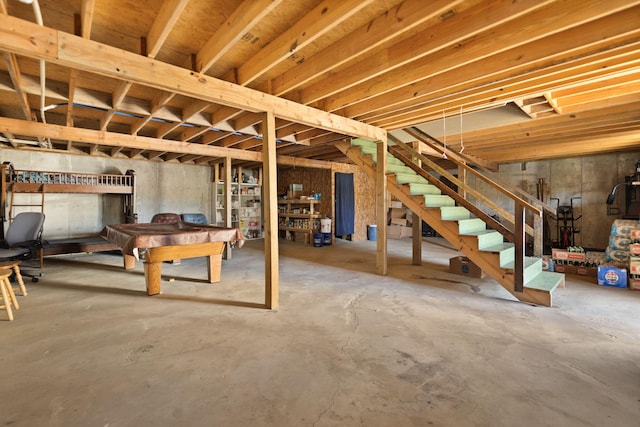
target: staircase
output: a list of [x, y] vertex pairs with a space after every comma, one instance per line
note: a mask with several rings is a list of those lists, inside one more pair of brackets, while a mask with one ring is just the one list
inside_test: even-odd
[[[450, 243], [499, 283], [518, 300], [548, 307], [552, 306], [552, 292], [558, 287], [564, 287], [564, 274], [542, 271], [542, 259], [531, 257], [517, 257], [514, 243], [506, 241], [505, 237], [513, 239], [513, 233], [499, 223], [495, 221], [456, 194], [446, 195], [442, 191], [451, 191], [444, 188], [437, 179], [432, 177], [421, 167], [414, 164], [405, 157], [387, 152], [387, 188], [393, 195]], [[350, 144], [346, 142], [337, 143], [336, 147], [374, 178], [376, 174], [377, 148], [374, 142], [361, 139], [353, 139]], [[516, 258], [521, 258], [521, 265], [517, 265]]]

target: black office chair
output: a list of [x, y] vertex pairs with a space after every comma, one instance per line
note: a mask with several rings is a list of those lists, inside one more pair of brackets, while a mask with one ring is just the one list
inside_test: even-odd
[[[38, 258], [40, 261], [40, 268], [42, 268], [42, 234], [45, 215], [39, 212], [24, 212], [18, 214], [10, 224], [4, 241], [0, 243], [0, 262], [34, 259]], [[32, 277], [32, 282], [37, 282], [38, 278], [34, 275], [24, 274], [28, 277]]]

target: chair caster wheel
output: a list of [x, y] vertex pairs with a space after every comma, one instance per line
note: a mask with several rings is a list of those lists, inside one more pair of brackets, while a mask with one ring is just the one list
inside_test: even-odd
[[39, 281], [39, 278], [35, 277], [32, 277], [31, 282], [35, 282], [34, 283]]

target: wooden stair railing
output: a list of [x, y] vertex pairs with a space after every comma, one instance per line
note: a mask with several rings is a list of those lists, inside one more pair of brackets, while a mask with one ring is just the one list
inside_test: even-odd
[[[404, 203], [424, 221], [433, 226], [442, 236], [475, 262], [519, 300], [551, 306], [551, 293], [556, 287], [564, 285], [564, 275], [542, 271], [542, 262], [540, 258], [525, 257], [525, 212], [531, 205], [517, 197], [512, 197], [514, 205], [514, 214], [510, 214], [512, 229], [498, 221], [442, 181], [422, 166], [430, 168], [464, 190], [466, 194], [476, 199], [486, 198], [476, 190], [453, 176], [433, 161], [402, 143], [392, 138], [388, 153], [387, 180], [390, 191]], [[375, 142], [354, 139], [351, 144], [347, 142], [334, 144], [338, 148], [371, 176], [376, 176], [377, 151]], [[487, 198], [485, 204], [490, 207], [493, 202]]]
[[[527, 234], [533, 237], [534, 247], [534, 255], [541, 257], [543, 253], [543, 216], [545, 211], [552, 216], [556, 216], [556, 209], [531, 195], [525, 191], [515, 186], [503, 182], [489, 170], [477, 161], [474, 157], [448, 150], [442, 142], [416, 127], [402, 129], [421, 142], [442, 155], [446, 154], [447, 158], [474, 175], [490, 186], [496, 189], [509, 198], [513, 200], [517, 199], [522, 201], [524, 206], [528, 208], [534, 215], [534, 227], [525, 226]], [[499, 214], [509, 221], [512, 219], [511, 214], [507, 215]], [[394, 138], [393, 139], [395, 143], [398, 140]], [[533, 209], [529, 208], [530, 205]]]

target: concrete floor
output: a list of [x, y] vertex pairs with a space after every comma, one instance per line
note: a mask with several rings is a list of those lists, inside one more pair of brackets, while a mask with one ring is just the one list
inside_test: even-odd
[[163, 295], [146, 297], [141, 264], [134, 272], [122, 270], [120, 257], [108, 254], [62, 256], [45, 259], [46, 276], [37, 284], [28, 283], [29, 295], [20, 299], [21, 307], [12, 323], [0, 312], [1, 357], [0, 420], [6, 426], [566, 426], [638, 426], [640, 415], [640, 292], [596, 286], [591, 279], [568, 276], [567, 287], [555, 292], [553, 309], [518, 303], [492, 279], [472, 279], [447, 273], [449, 258], [457, 253], [435, 239], [424, 243], [424, 267], [411, 266], [411, 241], [389, 240], [389, 277], [375, 276], [375, 242], [338, 242], [330, 247], [317, 248], [281, 241], [280, 309], [276, 312], [259, 308], [264, 300], [262, 241], [250, 242], [223, 265], [222, 283], [207, 285], [204, 259], [183, 260], [180, 265], [164, 265]]

